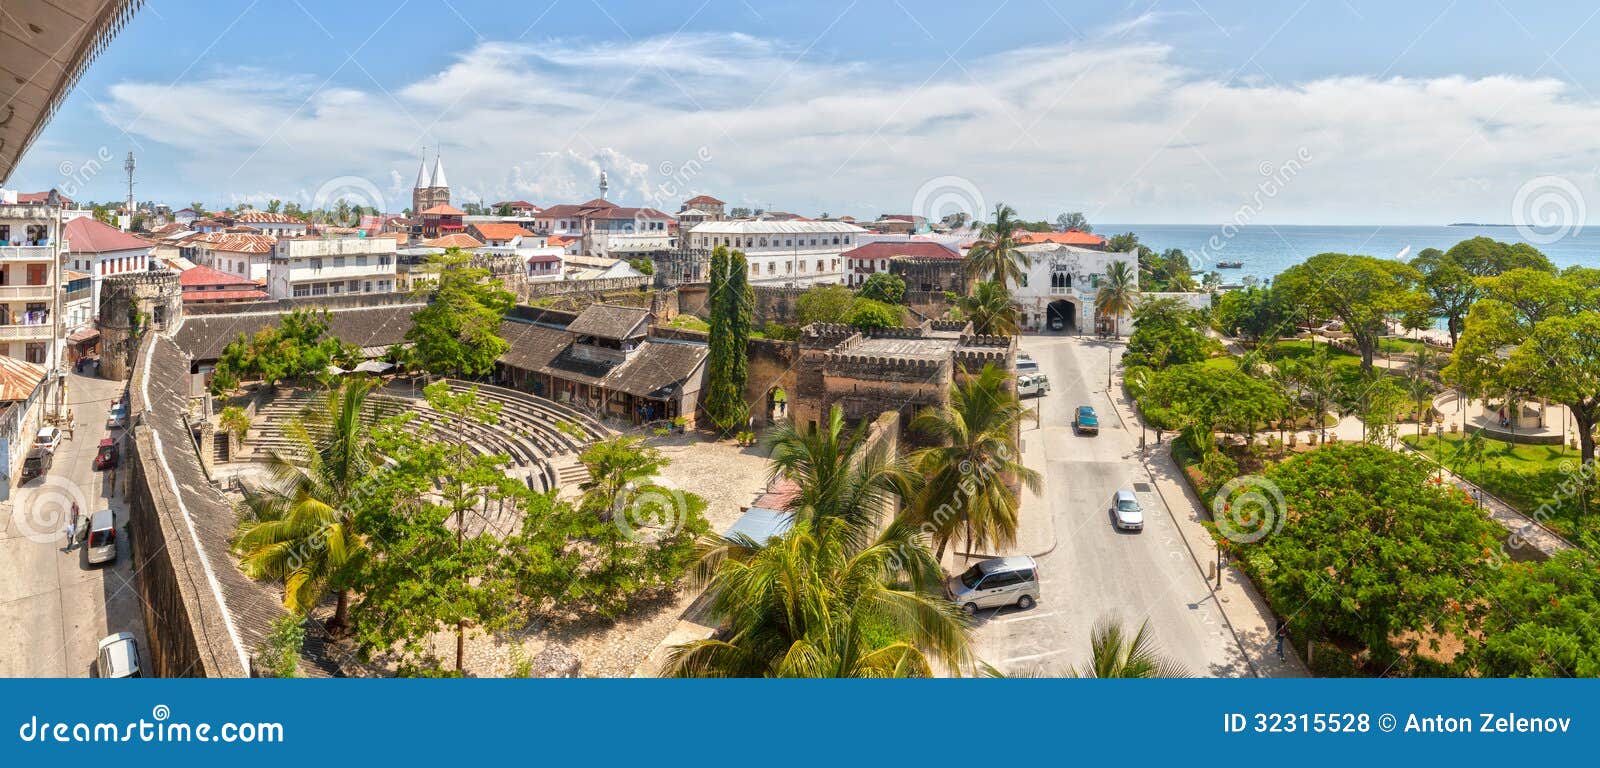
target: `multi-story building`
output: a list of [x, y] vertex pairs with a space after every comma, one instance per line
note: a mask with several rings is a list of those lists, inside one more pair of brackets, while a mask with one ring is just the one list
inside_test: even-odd
[[583, 203], [558, 205], [545, 209], [534, 216], [534, 229], [539, 234], [550, 236], [571, 236], [580, 238], [579, 254], [591, 257], [625, 258], [675, 248], [677, 239], [672, 216], [653, 208], [643, 207], [621, 207], [601, 197]]
[[62, 247], [64, 264], [68, 269], [87, 274], [92, 277], [91, 300], [93, 306], [99, 306], [101, 280], [107, 276], [150, 269], [150, 256], [156, 244], [89, 217], [80, 217], [66, 222], [63, 228], [64, 240]]
[[786, 221], [735, 220], [709, 222], [695, 226], [684, 238], [686, 247], [696, 250], [713, 251], [718, 245], [745, 252], [750, 269], [749, 281], [753, 284], [804, 286], [822, 284], [844, 284], [845, 278], [843, 253], [856, 247], [865, 229], [842, 221]]
[[[1029, 265], [1021, 283], [1012, 289], [1013, 301], [1021, 310], [1022, 325], [1025, 330], [1052, 329], [1052, 320], [1060, 318], [1064, 331], [1078, 333], [1103, 329], [1094, 311], [1095, 296], [1110, 264], [1117, 261], [1125, 262], [1137, 282], [1137, 252], [1118, 253], [1089, 247], [1043, 242], [1022, 247], [1017, 250], [1028, 257]], [[1123, 317], [1122, 327], [1127, 328], [1127, 318]]]
[[267, 289], [272, 299], [327, 295], [388, 293], [396, 290], [396, 239], [389, 237], [307, 237], [280, 239], [273, 249], [267, 273]]
[[252, 227], [261, 233], [281, 237], [293, 237], [306, 234], [308, 227], [307, 222], [284, 214], [258, 210], [244, 210], [231, 217], [235, 224]]
[[60, 327], [60, 243], [62, 231], [61, 198], [53, 191], [44, 195], [26, 195], [0, 190], [0, 354], [52, 368], [57, 361], [57, 340], [63, 337]]
[[[909, 257], [953, 264], [958, 271], [962, 258], [955, 250], [937, 242], [922, 240], [868, 242], [843, 253], [847, 272], [847, 286], [858, 287], [874, 273], [892, 273], [893, 261], [898, 258]], [[956, 288], [945, 288], [946, 280], [936, 280], [940, 287], [919, 287], [908, 282], [907, 289], [924, 291], [941, 290], [956, 290]]]
[[425, 157], [421, 161], [417, 178], [413, 188], [411, 213], [415, 215], [426, 210], [440, 205], [449, 206], [451, 197], [449, 185], [442, 164], [442, 156], [436, 155], [436, 161], [430, 174], [427, 168]]
[[267, 278], [268, 265], [277, 239], [271, 235], [213, 232], [190, 237], [182, 241], [179, 248], [180, 256], [195, 264], [207, 266], [229, 274], [262, 284]]
[[202, 304], [231, 303], [262, 300], [270, 297], [254, 282], [205, 266], [197, 265], [181, 272], [179, 278], [184, 306]]

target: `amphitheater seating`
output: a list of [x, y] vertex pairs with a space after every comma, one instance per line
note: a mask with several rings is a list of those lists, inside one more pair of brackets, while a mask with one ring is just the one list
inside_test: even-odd
[[[370, 423], [401, 412], [412, 412], [416, 421], [433, 427], [434, 434], [470, 446], [482, 455], [502, 454], [511, 457], [511, 473], [526, 472], [530, 486], [539, 492], [582, 481], [588, 475], [573, 456], [589, 444], [610, 434], [606, 428], [590, 417], [567, 406], [520, 391], [497, 386], [450, 380], [451, 391], [462, 392], [477, 386], [479, 401], [498, 406], [498, 420], [492, 424], [446, 422], [446, 418], [426, 405], [408, 383], [392, 383], [369, 394], [363, 419]], [[246, 446], [260, 454], [277, 453], [292, 459], [299, 446], [284, 433], [284, 428], [323, 395], [316, 390], [299, 390], [279, 396], [257, 410]]]

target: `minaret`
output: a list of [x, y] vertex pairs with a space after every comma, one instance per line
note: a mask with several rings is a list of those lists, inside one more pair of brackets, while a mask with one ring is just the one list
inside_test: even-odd
[[598, 189], [599, 187], [599, 196], [602, 200], [606, 199], [609, 187], [606, 171], [602, 170], [600, 173]]

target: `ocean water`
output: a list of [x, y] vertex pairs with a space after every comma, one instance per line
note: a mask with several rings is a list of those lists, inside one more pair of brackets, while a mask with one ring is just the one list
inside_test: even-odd
[[1458, 242], [1482, 235], [1506, 242], [1529, 242], [1550, 258], [1558, 268], [1579, 264], [1600, 267], [1600, 228], [1577, 229], [1550, 243], [1540, 232], [1531, 232], [1535, 239], [1530, 240], [1515, 226], [1330, 226], [1308, 225], [1279, 226], [1251, 225], [1224, 230], [1221, 226], [1191, 225], [1095, 225], [1095, 232], [1107, 236], [1131, 231], [1138, 235], [1141, 242], [1159, 252], [1174, 247], [1182, 250], [1198, 273], [1212, 271], [1218, 261], [1241, 261], [1242, 269], [1218, 269], [1225, 284], [1238, 284], [1246, 275], [1264, 280], [1309, 257], [1326, 252], [1361, 254], [1390, 259], [1402, 254], [1407, 261], [1429, 246], [1445, 250]]

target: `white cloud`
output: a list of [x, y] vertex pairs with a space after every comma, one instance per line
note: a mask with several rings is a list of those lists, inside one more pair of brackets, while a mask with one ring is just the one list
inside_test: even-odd
[[[799, 212], [867, 215], [908, 209], [920, 183], [946, 174], [970, 178], [989, 202], [1006, 201], [1030, 217], [1051, 218], [1060, 210], [1084, 210], [1100, 221], [1222, 221], [1250, 198], [1268, 166], [1308, 155], [1303, 169], [1258, 215], [1257, 222], [1346, 221], [1364, 223], [1505, 220], [1517, 186], [1535, 175], [1568, 175], [1590, 196], [1600, 161], [1599, 104], [1558, 81], [1508, 77], [1431, 79], [1340, 77], [1303, 82], [1224, 81], [1184, 68], [1180, 52], [1159, 43], [1098, 43], [1022, 49], [918, 72], [854, 62], [820, 63], [780, 43], [739, 35], [705, 34], [622, 43], [481, 43], [432, 76], [390, 88], [318, 88], [321, 80], [301, 73], [233, 72], [174, 86], [129, 81], [113, 86], [100, 108], [104, 118], [143, 141], [171, 145], [185, 157], [178, 180], [151, 181], [177, 200], [252, 190], [287, 198], [344, 174], [372, 178], [397, 210], [408, 203], [420, 145], [441, 146], [457, 200], [521, 198], [544, 204], [592, 198], [600, 169], [610, 176], [614, 199], [671, 208], [651, 191], [711, 192], [735, 204], [770, 205]], [[1148, 27], [1154, 16], [1128, 22], [1124, 31]]]

